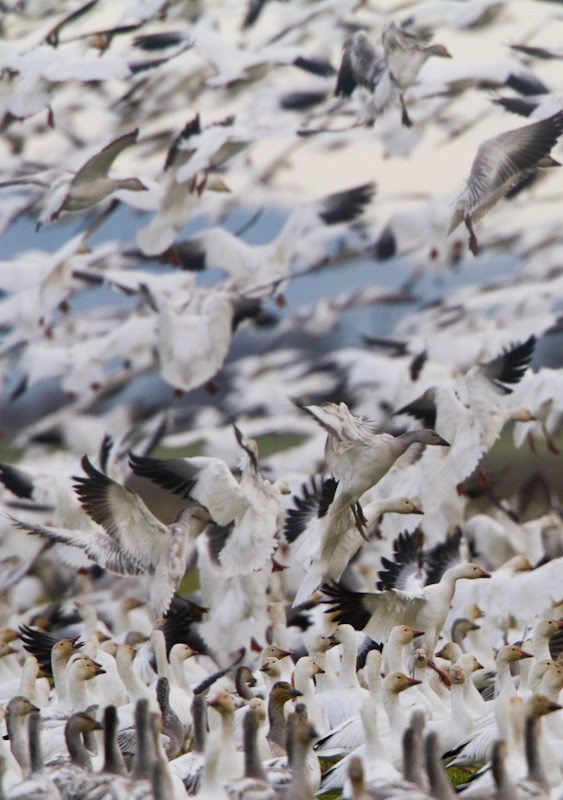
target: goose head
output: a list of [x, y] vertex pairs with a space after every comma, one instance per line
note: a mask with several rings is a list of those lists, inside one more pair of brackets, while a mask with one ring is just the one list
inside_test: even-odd
[[269, 657], [264, 659], [259, 669], [260, 672], [264, 672], [266, 674], [271, 678], [275, 680], [279, 680], [281, 676], [281, 668], [280, 659], [273, 657]]
[[276, 658], [280, 660], [288, 656], [292, 655], [292, 650], [283, 650], [276, 645], [269, 645], [263, 649], [261, 655], [263, 660], [272, 657]]
[[451, 572], [452, 576], [458, 579], [468, 579], [491, 578], [490, 574], [474, 563], [464, 563], [451, 568], [451, 570], [447, 570], [446, 573]]
[[388, 641], [398, 645], [406, 645], [412, 643], [414, 639], [423, 635], [425, 631], [413, 629], [406, 625], [396, 625], [391, 631]]
[[465, 671], [463, 667], [459, 662], [451, 666], [451, 672], [449, 677], [452, 685], [462, 685], [465, 681]]
[[384, 689], [392, 694], [398, 694], [413, 686], [421, 684], [421, 680], [414, 679], [399, 671], [391, 673], [385, 677], [383, 683]]
[[551, 618], [541, 620], [535, 625], [533, 635], [542, 637], [549, 638], [559, 632], [563, 627], [563, 621], [559, 621]]
[[431, 57], [452, 58], [451, 54], [449, 52], [445, 46], [440, 44], [432, 44], [427, 47], [425, 51], [427, 55], [427, 57]]
[[499, 651], [496, 658], [497, 665], [515, 662], [525, 658], [531, 658], [533, 655], [523, 650], [518, 645], [510, 644], [502, 647]]
[[526, 718], [538, 718], [547, 714], [560, 710], [562, 706], [549, 700], [545, 695], [540, 694], [536, 694], [531, 696], [526, 704], [525, 708]]
[[208, 705], [218, 711], [223, 716], [228, 716], [234, 714], [235, 710], [235, 702], [234, 697], [226, 688], [221, 687], [217, 693], [212, 698], [208, 700]]

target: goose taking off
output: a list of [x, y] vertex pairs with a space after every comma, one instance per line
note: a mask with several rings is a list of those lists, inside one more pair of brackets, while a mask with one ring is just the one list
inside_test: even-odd
[[223, 527], [234, 521], [234, 529], [220, 555], [221, 563], [234, 574], [248, 574], [265, 566], [275, 547], [276, 522], [282, 496], [289, 493], [289, 487], [284, 479], [273, 484], [261, 476], [256, 442], [243, 436], [242, 432], [234, 425], [235, 436], [244, 452], [240, 464], [240, 482], [236, 479], [222, 459], [201, 456], [188, 459], [154, 459], [131, 455], [130, 464], [135, 473], [188, 500], [196, 501], [207, 508], [214, 521]]
[[329, 515], [337, 514], [351, 506], [358, 529], [365, 538], [364, 529], [366, 521], [358, 501], [362, 494], [376, 484], [389, 470], [400, 456], [414, 443], [442, 446], [450, 446], [436, 431], [428, 429], [408, 431], [396, 437], [387, 433], [375, 433], [372, 424], [366, 419], [352, 414], [345, 403], [336, 404], [328, 401], [320, 406], [303, 404], [295, 399], [294, 404], [313, 417], [327, 432], [325, 455], [327, 466], [338, 483], [334, 496], [327, 509]]
[[474, 255], [478, 255], [478, 245], [473, 225], [511, 189], [523, 181], [538, 168], [561, 166], [550, 156], [550, 152], [563, 132], [563, 110], [548, 118], [517, 129], [500, 134], [487, 140], [480, 145], [472, 165], [469, 179], [466, 186], [457, 199], [456, 207], [449, 226], [448, 236], [464, 221], [470, 235], [469, 248]]

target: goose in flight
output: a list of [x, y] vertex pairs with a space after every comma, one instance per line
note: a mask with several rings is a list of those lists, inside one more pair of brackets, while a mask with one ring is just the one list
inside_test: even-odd
[[56, 220], [63, 211], [75, 212], [90, 208], [116, 191], [123, 189], [131, 191], [143, 191], [148, 188], [137, 178], [113, 178], [108, 175], [113, 163], [123, 150], [137, 142], [138, 129], [115, 139], [88, 160], [74, 175], [66, 173], [62, 175], [50, 185], [47, 202], [37, 224], [37, 230], [47, 221]]
[[437, 424], [453, 440], [446, 467], [448, 479], [458, 485], [478, 467], [481, 482], [485, 485], [489, 482], [480, 465], [481, 458], [491, 449], [506, 423], [511, 420], [523, 422], [534, 421], [535, 417], [527, 408], [502, 406], [499, 398], [512, 393], [512, 386], [520, 381], [531, 362], [537, 338], [532, 335], [524, 342], [511, 345], [489, 361], [476, 364], [470, 368], [459, 388], [465, 402], [461, 400], [456, 392], [444, 386], [430, 388], [420, 397], [398, 410], [395, 414], [408, 414], [422, 420], [431, 427]]
[[341, 513], [344, 509], [351, 508], [359, 531], [365, 537], [364, 529], [366, 520], [359, 504], [361, 495], [376, 484], [389, 470], [400, 456], [414, 443], [438, 446], [450, 446], [435, 430], [423, 429], [408, 431], [396, 437], [387, 433], [375, 433], [373, 425], [367, 419], [354, 415], [345, 403], [338, 404], [330, 402], [319, 405], [305, 405], [294, 399], [296, 406], [312, 416], [327, 432], [325, 455], [327, 466], [338, 483], [333, 499], [328, 505], [325, 513], [332, 515]]
[[382, 37], [382, 42], [385, 60], [390, 77], [392, 86], [400, 91], [399, 97], [402, 110], [402, 121], [405, 126], [412, 127], [412, 122], [407, 111], [404, 99], [404, 92], [414, 84], [421, 69], [429, 57], [434, 56], [444, 58], [451, 58], [451, 54], [442, 44], [427, 44], [428, 38], [424, 33], [408, 30], [403, 26], [399, 26], [392, 20], [385, 26]]
[[236, 438], [243, 451], [240, 467], [240, 481], [235, 477], [225, 462], [218, 458], [210, 457], [197, 457], [185, 459], [155, 459], [131, 455], [130, 465], [136, 474], [148, 478], [158, 485], [188, 500], [194, 501], [204, 506], [218, 525], [225, 526], [234, 521], [233, 531], [220, 553], [221, 564], [233, 574], [244, 575], [263, 568], [275, 549], [275, 535], [277, 527], [277, 518], [283, 493], [289, 495], [289, 487], [284, 479], [273, 483], [261, 476], [258, 460], [258, 449], [255, 441], [244, 437], [239, 429], [234, 425]]
[[385, 641], [395, 625], [404, 624], [416, 630], [423, 630], [422, 643], [427, 653], [434, 653], [454, 595], [457, 581], [463, 579], [491, 578], [490, 574], [474, 563], [462, 563], [445, 570], [438, 582], [423, 586], [419, 581], [419, 586], [408, 591], [393, 588], [388, 590], [366, 593], [350, 591], [337, 584], [325, 585], [322, 590], [327, 596], [327, 603], [334, 620], [340, 623], [349, 623], [358, 630], [363, 630], [376, 641]]
[[76, 477], [75, 490], [85, 511], [105, 531], [76, 531], [17, 523], [18, 527], [53, 541], [83, 549], [90, 560], [117, 574], [151, 574], [150, 601], [151, 614], [159, 620], [167, 611], [185, 573], [186, 557], [191, 538], [200, 532], [210, 519], [207, 511], [199, 505], [188, 505], [181, 509], [171, 525], [165, 525], [152, 514], [138, 494], [113, 480], [93, 466], [86, 455], [81, 463], [87, 477]]
[[551, 157], [550, 152], [563, 132], [563, 110], [555, 114], [545, 119], [517, 129], [502, 133], [487, 140], [480, 145], [472, 165], [470, 175], [466, 186], [457, 198], [456, 207], [450, 222], [448, 236], [464, 221], [470, 235], [468, 248], [477, 257], [479, 250], [473, 224], [486, 214], [508, 191], [529, 177], [536, 169], [561, 165]]
[[[320, 485], [314, 480], [302, 487], [304, 497], [294, 497], [296, 508], [289, 510], [284, 527], [285, 538], [292, 544], [298, 563], [307, 571], [292, 605], [301, 605], [321, 584], [330, 580], [338, 581], [351, 559], [361, 546], [362, 538], [355, 524], [352, 510], [346, 506], [336, 517], [325, 513], [324, 506], [329, 503], [336, 489], [336, 480], [328, 479]], [[417, 514], [424, 513], [406, 497], [393, 497], [371, 501], [363, 510], [368, 530], [384, 513]]]

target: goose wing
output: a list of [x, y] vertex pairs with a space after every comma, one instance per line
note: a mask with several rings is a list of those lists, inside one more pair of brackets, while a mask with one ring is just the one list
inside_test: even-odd
[[192, 499], [206, 507], [216, 523], [223, 526], [228, 524], [245, 511], [246, 505], [244, 495], [237, 481], [224, 461], [218, 458], [204, 457], [196, 457], [188, 459], [155, 459], [131, 454], [130, 464], [135, 474], [148, 478], [158, 485], [186, 499]]
[[72, 182], [74, 186], [79, 184], [92, 182], [106, 176], [116, 158], [122, 151], [136, 142], [138, 135], [138, 129], [119, 137], [111, 142], [91, 158], [79, 169], [74, 177]]
[[424, 597], [393, 589], [387, 591], [366, 593], [350, 591], [338, 584], [324, 584], [321, 590], [329, 598], [324, 602], [330, 607], [328, 611], [336, 622], [350, 624], [357, 630], [362, 630], [373, 639], [377, 641], [386, 641], [394, 625], [403, 624], [416, 628], [416, 617], [426, 602]]
[[478, 365], [478, 374], [485, 378], [495, 387], [496, 391], [502, 394], [508, 394], [513, 391], [504, 384], [515, 384], [520, 381], [528, 367], [532, 358], [536, 343], [536, 337], [532, 334], [524, 343], [512, 345], [508, 348], [504, 348], [500, 355], [487, 362]]
[[502, 133], [482, 143], [479, 148], [472, 166], [468, 186], [471, 216], [476, 220], [485, 214], [509, 189], [523, 171], [536, 167], [541, 160], [548, 155], [563, 131], [563, 112], [559, 112], [551, 117], [515, 130]]
[[96, 564], [113, 573], [124, 575], [138, 575], [146, 572], [145, 566], [128, 553], [121, 549], [117, 541], [102, 531], [73, 531], [63, 528], [27, 523], [8, 515], [14, 526], [30, 534], [42, 537], [55, 546], [57, 556], [68, 566], [75, 569], [88, 569]]
[[154, 516], [137, 493], [123, 486], [95, 468], [85, 455], [80, 463], [88, 477], [75, 477], [76, 482], [74, 487], [83, 508], [93, 521], [102, 526], [110, 538], [114, 539], [125, 552], [145, 568], [145, 571], [151, 570], [156, 564], [163, 548], [170, 538], [170, 532], [167, 526]]

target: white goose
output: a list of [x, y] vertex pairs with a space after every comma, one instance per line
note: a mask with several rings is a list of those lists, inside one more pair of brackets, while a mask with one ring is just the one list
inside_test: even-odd
[[234, 426], [237, 440], [244, 452], [240, 464], [240, 480], [236, 479], [224, 461], [218, 458], [198, 457], [187, 459], [169, 459], [161, 460], [131, 456], [131, 465], [136, 474], [150, 479], [159, 485], [188, 500], [194, 500], [207, 508], [214, 521], [223, 527], [234, 521], [234, 529], [221, 552], [220, 559], [223, 566], [232, 573], [246, 575], [265, 566], [275, 548], [276, 523], [282, 496], [290, 492], [285, 480], [281, 480], [273, 484], [261, 476], [258, 460], [258, 450], [255, 440], [245, 438], [238, 428]]
[[[361, 546], [363, 539], [355, 523], [351, 508], [345, 507], [338, 513], [326, 513], [325, 509], [337, 489], [336, 480], [327, 480], [320, 488], [314, 481], [311, 489], [307, 489], [307, 516], [305, 516], [303, 505], [304, 501], [300, 498], [294, 499], [298, 508], [289, 510], [284, 529], [285, 535], [289, 542], [296, 542], [292, 549], [294, 559], [305, 569], [306, 574], [295, 597], [293, 606], [301, 605], [323, 583], [329, 580], [338, 581], [351, 559]], [[367, 530], [385, 513], [413, 514], [423, 514], [422, 510], [406, 497], [394, 497], [386, 499], [374, 500], [362, 508]]]
[[358, 630], [363, 630], [376, 641], [385, 641], [394, 626], [402, 622], [414, 629], [425, 631], [421, 638], [427, 653], [434, 653], [439, 635], [445, 623], [458, 580], [469, 579], [490, 578], [489, 574], [476, 564], [470, 563], [463, 563], [446, 570], [438, 583], [429, 584], [416, 591], [409, 592], [396, 589], [367, 593], [349, 591], [338, 585], [328, 585], [323, 588], [324, 593], [330, 598], [326, 601], [335, 620], [339, 622], [349, 622]]
[[345, 403], [325, 403], [320, 406], [306, 405], [294, 400], [295, 404], [314, 418], [328, 432], [324, 453], [328, 468], [338, 483], [334, 496], [326, 512], [331, 517], [351, 507], [358, 527], [363, 536], [364, 521], [358, 502], [362, 494], [376, 484], [390, 469], [398, 458], [412, 445], [416, 443], [439, 446], [450, 446], [436, 431], [425, 429], [409, 431], [396, 437], [386, 433], [375, 434], [372, 424], [366, 419], [352, 414]]
[[563, 112], [559, 111], [551, 117], [514, 130], [502, 133], [487, 140], [480, 145], [472, 165], [469, 179], [465, 188], [458, 197], [455, 210], [450, 223], [448, 234], [452, 233], [463, 221], [470, 233], [469, 248], [475, 256], [479, 253], [477, 240], [472, 223], [478, 220], [491, 208], [514, 186], [522, 181], [530, 172], [542, 167], [556, 166], [557, 162], [549, 154], [563, 131]]

